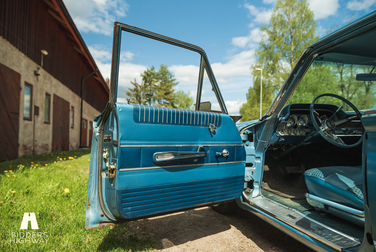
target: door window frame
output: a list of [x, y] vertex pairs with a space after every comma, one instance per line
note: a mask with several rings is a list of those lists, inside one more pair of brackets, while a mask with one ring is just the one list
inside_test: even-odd
[[[50, 115], [51, 107], [51, 95], [49, 93], [45, 93], [45, 100], [44, 117], [44, 123], [46, 124], [50, 124], [51, 120], [51, 113]], [[48, 106], [48, 108], [46, 108], [46, 98], [49, 97]], [[46, 118], [46, 114], [47, 116], [47, 121]], [[47, 109], [48, 111], [45, 110]]]
[[[25, 81], [24, 96], [24, 111], [23, 109], [24, 113], [24, 120], [32, 121], [32, 116], [33, 108], [32, 110], [33, 98], [33, 86], [30, 84], [26, 82]], [[30, 100], [28, 106], [29, 104], [29, 117], [25, 116], [25, 106], [26, 104], [25, 99], [25, 95], [26, 87], [30, 88]]]
[[[223, 98], [221, 94], [207, 56], [205, 51], [201, 48], [195, 45], [171, 38], [138, 28], [121, 23], [115, 21], [114, 30], [114, 35], [112, 55], [111, 76], [111, 80], [109, 102], [111, 104], [115, 104], [117, 97], [118, 84], [119, 74], [121, 41], [122, 37], [122, 31], [134, 34], [182, 48], [193, 51], [201, 55], [199, 70], [199, 74], [195, 107], [196, 112], [200, 110], [200, 106], [202, 87], [205, 70], [210, 81], [214, 92], [218, 101], [221, 110], [222, 111], [218, 113], [223, 113], [228, 114], [228, 112]], [[212, 111], [217, 112], [219, 111]]]

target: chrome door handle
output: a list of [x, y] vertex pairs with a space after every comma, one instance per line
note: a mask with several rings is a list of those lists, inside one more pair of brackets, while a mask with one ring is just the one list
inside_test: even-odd
[[225, 158], [229, 156], [229, 151], [226, 149], [225, 149], [221, 152], [216, 152], [216, 156], [221, 156], [225, 157]]

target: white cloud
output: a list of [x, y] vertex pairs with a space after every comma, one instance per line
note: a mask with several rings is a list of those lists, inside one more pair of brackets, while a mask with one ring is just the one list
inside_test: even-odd
[[232, 38], [232, 44], [236, 46], [241, 48], [245, 48], [246, 46], [251, 47], [260, 42], [262, 38], [262, 34], [263, 35], [260, 29], [261, 28], [255, 28], [251, 30], [249, 36], [239, 37]]
[[98, 62], [106, 62], [111, 60], [111, 52], [107, 50], [103, 49], [99, 46], [97, 45], [93, 45], [95, 46], [88, 46], [88, 48], [91, 54], [97, 63]]
[[277, 1], [275, 0], [263, 0], [263, 3], [266, 4], [273, 4]]
[[238, 99], [234, 101], [226, 101], [225, 103], [229, 114], [232, 115], [239, 114], [239, 111], [242, 104], [246, 102], [246, 100], [242, 100]]
[[316, 20], [317, 19], [324, 19], [330, 16], [335, 15], [339, 7], [339, 5], [338, 0], [309, 0], [310, 7], [314, 14]]
[[352, 0], [347, 3], [347, 7], [348, 9], [357, 11], [364, 10], [369, 10], [370, 7], [376, 4], [376, 0], [362, 0], [364, 1], [358, 0]]
[[98, 33], [106, 35], [111, 35], [113, 28], [113, 23], [118, 19], [126, 16], [129, 6], [125, 1], [119, 0], [63, 0], [78, 29], [82, 32], [91, 32]]
[[247, 3], [243, 6], [249, 10], [250, 15], [254, 16], [254, 22], [261, 23], [269, 23], [272, 13], [272, 9], [266, 10], [263, 8], [257, 8], [253, 5]]
[[189, 86], [193, 85], [196, 86], [198, 81], [199, 67], [194, 65], [173, 65], [169, 67], [169, 70], [174, 74], [180, 85], [185, 85]]
[[228, 83], [229, 81], [228, 82], [229, 77], [242, 76], [246, 75], [250, 75], [250, 71], [249, 69], [250, 65], [255, 64], [254, 50], [247, 50], [239, 53], [231, 57], [231, 59], [226, 63], [214, 63], [211, 65], [214, 73], [218, 81], [219, 82], [224, 83]]

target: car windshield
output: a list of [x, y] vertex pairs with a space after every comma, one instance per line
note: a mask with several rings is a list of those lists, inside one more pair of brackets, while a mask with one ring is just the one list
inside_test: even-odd
[[[364, 80], [357, 80], [361, 75], [357, 74], [369, 74], [373, 70], [374, 66], [360, 65], [342, 63], [323, 61], [319, 59], [315, 59], [294, 92], [287, 104], [296, 103], [311, 103], [314, 98], [319, 95], [325, 93], [329, 93], [336, 94], [347, 99], [352, 103], [360, 110], [368, 110], [376, 106], [376, 81]], [[350, 109], [347, 105], [342, 103], [340, 100], [329, 97], [323, 97], [318, 100], [317, 103], [325, 103], [343, 106], [345, 111]]]

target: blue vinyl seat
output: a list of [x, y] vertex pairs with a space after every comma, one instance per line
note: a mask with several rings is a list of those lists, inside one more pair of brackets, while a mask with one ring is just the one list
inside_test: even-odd
[[[319, 202], [323, 207], [318, 207], [338, 216], [339, 217], [348, 219], [348, 217], [356, 216], [357, 221], [353, 222], [362, 225], [364, 214], [363, 175], [361, 166], [349, 167], [351, 166], [332, 166], [330, 167], [313, 168], [306, 171], [304, 175], [306, 184], [309, 192], [306, 196], [309, 203], [316, 207], [318, 206], [311, 203], [314, 202]], [[330, 211], [331, 208], [335, 211]]]

